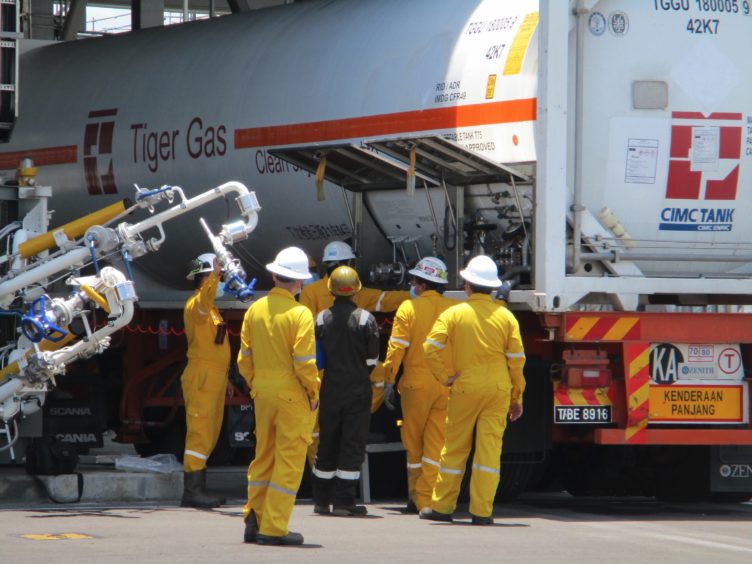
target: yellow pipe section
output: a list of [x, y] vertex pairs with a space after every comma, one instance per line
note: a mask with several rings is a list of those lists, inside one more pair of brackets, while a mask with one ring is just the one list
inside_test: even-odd
[[81, 289], [88, 297], [99, 305], [106, 313], [110, 314], [111, 312], [109, 305], [107, 301], [104, 297], [89, 286], [85, 285], [81, 285]]
[[[68, 330], [67, 334], [60, 342], [43, 341], [39, 346], [40, 349], [44, 351], [52, 351], [61, 348], [77, 337], [73, 333]], [[6, 376], [11, 376], [19, 373], [20, 371], [18, 361], [14, 361], [4, 368], [0, 370], [0, 384], [4, 383], [6, 379]], [[31, 349], [26, 351], [24, 358], [28, 358], [34, 351]]]
[[46, 340], [39, 344], [39, 348], [43, 351], [52, 351], [57, 350], [68, 344], [71, 340], [78, 338], [78, 336], [71, 332], [69, 326], [65, 328], [68, 332], [64, 338], [59, 341], [55, 342], [49, 341]]
[[130, 204], [129, 200], [125, 199], [68, 223], [58, 228], [33, 238], [19, 245], [19, 249], [20, 253], [23, 258], [29, 258], [38, 254], [43, 251], [53, 248], [56, 244], [53, 233], [63, 230], [68, 239], [73, 240], [83, 235], [89, 227], [105, 223], [123, 212]]
[[18, 361], [14, 361], [1, 370], [0, 371], [0, 384], [4, 383], [6, 375], [11, 375], [18, 374], [19, 370]]

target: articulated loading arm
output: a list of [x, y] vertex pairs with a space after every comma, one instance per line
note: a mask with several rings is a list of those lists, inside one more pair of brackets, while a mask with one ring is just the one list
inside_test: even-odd
[[[246, 284], [244, 270], [226, 247], [246, 238], [256, 228], [260, 207], [254, 193], [238, 182], [229, 182], [188, 200], [180, 187], [164, 187], [153, 190], [137, 189], [136, 205], [154, 214], [139, 223], [121, 223], [113, 227], [91, 225], [80, 240], [63, 246], [48, 257], [31, 258], [17, 255], [6, 257], [6, 263], [16, 266], [0, 278], [0, 309], [18, 303], [22, 309], [0, 310], [0, 314], [20, 317], [20, 335], [13, 349], [1, 357], [8, 360], [0, 370], [0, 420], [5, 426], [9, 445], [0, 449], [7, 449], [19, 434], [10, 432], [11, 423], [17, 430], [17, 419], [39, 410], [55, 382], [55, 375], [64, 374], [67, 364], [102, 353], [110, 344], [110, 336], [132, 321], [137, 296], [131, 279], [113, 267], [99, 268], [99, 259], [113, 253], [121, 253], [130, 275], [130, 260], [159, 249], [165, 239], [163, 223], [234, 191], [243, 219], [223, 226], [219, 236], [214, 236], [202, 221], [223, 267], [225, 285], [230, 294], [245, 302], [253, 297], [252, 284]], [[97, 274], [90, 276], [72, 276], [66, 282], [74, 291], [67, 297], [51, 298], [42, 292], [49, 278], [82, 268], [89, 264], [94, 264]], [[103, 309], [108, 315], [106, 323], [98, 328], [90, 326], [88, 315], [93, 309]], [[165, 211], [154, 213], [154, 206], [165, 200], [172, 204], [177, 197], [177, 203]], [[145, 239], [141, 235], [151, 228], [158, 229], [158, 236]], [[44, 254], [51, 245], [38, 245], [34, 248]], [[74, 335], [71, 325], [80, 326]]]
[[[40, 409], [44, 402], [44, 396], [49, 390], [48, 383], [54, 383], [54, 377], [65, 372], [66, 365], [77, 360], [100, 354], [109, 346], [111, 335], [128, 324], [133, 317], [134, 303], [137, 299], [132, 283], [117, 268], [105, 267], [97, 275], [69, 279], [68, 284], [78, 288], [68, 297], [50, 299], [45, 295], [35, 301], [30, 314], [23, 316], [21, 322], [22, 335], [15, 350], [10, 353], [8, 365], [0, 371], [0, 420], [7, 423], [20, 415], [28, 415]], [[97, 306], [108, 313], [108, 320], [102, 328], [91, 330], [86, 314]], [[77, 336], [70, 331], [70, 325], [80, 318], [83, 333]], [[74, 344], [64, 346], [78, 337]], [[42, 343], [45, 338], [49, 343]]]
[[[43, 282], [53, 275], [86, 265], [112, 252], [120, 250], [126, 263], [147, 253], [158, 250], [165, 239], [163, 223], [233, 192], [238, 195], [236, 199], [244, 220], [223, 226], [222, 233], [227, 233], [228, 242], [233, 243], [243, 239], [254, 230], [257, 224], [260, 207], [254, 193], [238, 182], [229, 182], [187, 200], [181, 188], [167, 186], [153, 190], [138, 190], [135, 205], [153, 212], [155, 205], [165, 199], [171, 204], [177, 195], [180, 201], [170, 208], [135, 224], [122, 223], [114, 228], [95, 225], [87, 229], [81, 241], [75, 245], [67, 246], [45, 259], [30, 263], [8, 273], [0, 279], [0, 307], [7, 307], [27, 289]], [[144, 240], [140, 234], [156, 227], [160, 236]]]

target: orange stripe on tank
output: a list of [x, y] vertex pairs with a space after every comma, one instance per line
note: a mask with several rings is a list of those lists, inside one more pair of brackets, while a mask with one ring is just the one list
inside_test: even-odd
[[234, 142], [236, 149], [274, 146], [309, 143], [414, 132], [519, 122], [536, 120], [537, 98], [522, 99], [418, 110], [312, 122], [239, 129], [235, 129]]
[[33, 159], [34, 166], [56, 165], [76, 163], [78, 161], [77, 148], [76, 144], [67, 146], [53, 147], [0, 153], [0, 170], [10, 170], [18, 168], [21, 159], [28, 157]]

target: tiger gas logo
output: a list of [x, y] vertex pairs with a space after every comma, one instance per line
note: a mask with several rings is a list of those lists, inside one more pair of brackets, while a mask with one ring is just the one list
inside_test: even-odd
[[117, 193], [113, 169], [112, 152], [113, 138], [117, 109], [106, 109], [88, 112], [89, 121], [85, 128], [83, 150], [83, 157], [85, 176], [88, 193], [92, 195], [113, 194]]
[[[659, 229], [674, 231], [731, 231], [733, 227], [735, 207], [729, 204], [736, 201], [740, 168], [743, 126], [742, 113], [713, 113], [706, 117], [698, 112], [673, 112], [672, 119], [670, 156], [666, 196], [666, 200], [685, 200], [684, 205], [664, 207], [660, 213]], [[694, 200], [695, 204], [685, 202]]]

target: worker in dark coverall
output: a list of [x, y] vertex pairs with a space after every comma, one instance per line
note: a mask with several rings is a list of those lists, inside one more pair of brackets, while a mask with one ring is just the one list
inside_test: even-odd
[[[324, 277], [305, 285], [299, 296], [299, 302], [309, 308], [315, 318], [320, 312], [332, 306], [335, 298], [329, 291], [328, 284], [331, 273], [340, 266], [353, 266], [356, 256], [351, 246], [343, 241], [331, 241], [326, 246], [323, 253], [322, 262], [326, 270]], [[388, 312], [395, 311], [402, 302], [410, 299], [410, 293], [406, 291], [387, 291], [378, 289], [362, 288], [352, 298], [357, 306], [371, 312]], [[383, 401], [385, 376], [383, 365], [379, 362], [371, 373], [372, 391], [372, 400], [370, 409], [372, 413], [378, 409]], [[311, 468], [313, 468], [319, 441], [319, 430], [317, 421], [314, 429], [312, 442], [309, 448], [307, 457]], [[323, 382], [324, 373], [319, 374]]]
[[320, 442], [313, 470], [314, 512], [321, 514], [330, 514], [340, 516], [361, 516], [368, 513], [365, 506], [355, 504], [355, 495], [360, 476], [360, 468], [364, 460], [370, 419], [371, 390], [370, 373], [378, 361], [379, 349], [379, 334], [377, 324], [372, 314], [356, 306], [352, 297], [362, 288], [357, 272], [349, 266], [340, 266], [333, 271], [328, 281], [329, 290], [335, 297], [333, 306], [319, 313], [315, 321], [318, 360], [327, 373], [321, 384], [319, 414]]

